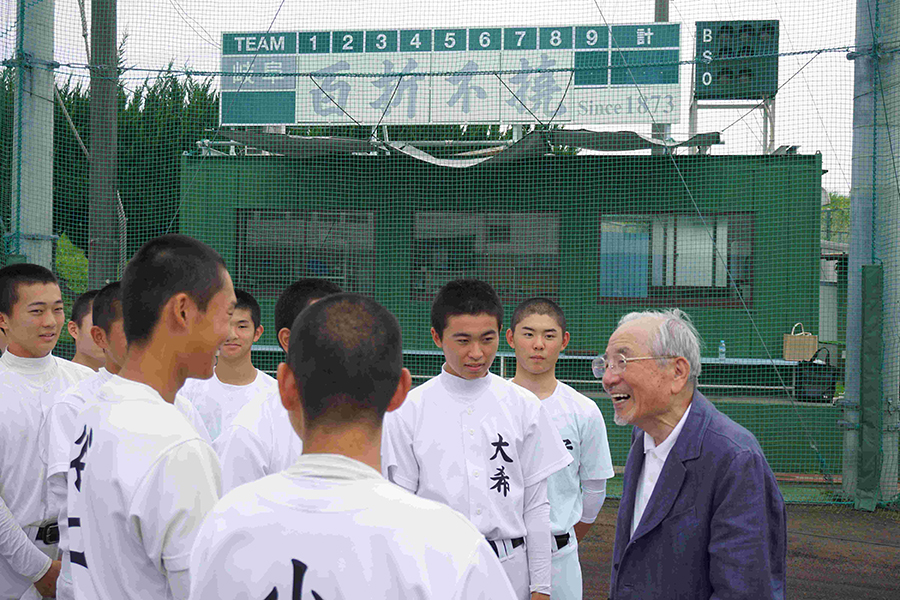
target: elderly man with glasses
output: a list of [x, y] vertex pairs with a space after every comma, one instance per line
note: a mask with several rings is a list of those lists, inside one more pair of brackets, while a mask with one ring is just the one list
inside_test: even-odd
[[632, 442], [624, 473], [624, 488], [618, 513], [609, 598], [672, 599], [764, 599], [785, 597], [786, 521], [784, 502], [771, 470], [754, 435], [721, 413], [696, 389], [700, 370], [700, 340], [687, 314], [677, 309], [628, 314], [621, 319], [605, 350], [593, 363], [594, 372], [612, 398], [617, 426], [633, 425]]

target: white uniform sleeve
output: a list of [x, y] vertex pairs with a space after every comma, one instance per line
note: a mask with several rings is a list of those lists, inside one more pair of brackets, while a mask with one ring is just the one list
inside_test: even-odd
[[526, 488], [535, 484], [567, 466], [573, 459], [564, 444], [547, 411], [543, 406], [539, 405], [532, 417], [531, 423], [527, 425], [523, 445], [523, 450], [520, 454], [523, 459], [524, 484]]
[[403, 405], [399, 410], [385, 415], [382, 433], [382, 466], [383, 476], [390, 481], [406, 489], [412, 493], [417, 493], [419, 482], [419, 467], [414, 453], [412, 430], [404, 417], [408, 412]]
[[583, 509], [580, 522], [593, 525], [604, 503], [606, 495], [606, 479], [599, 480], [586, 480], [581, 482], [583, 499]]
[[70, 453], [77, 435], [75, 431], [75, 423], [79, 411], [78, 406], [64, 399], [53, 404], [48, 411], [42, 427], [42, 441], [47, 469], [47, 477], [60, 473], [64, 473], [69, 469]]
[[614, 472], [610, 452], [605, 423], [602, 414], [595, 404], [591, 403], [589, 411], [585, 419], [581, 419], [579, 424], [581, 444], [581, 460], [579, 468], [579, 476], [582, 481], [591, 480], [604, 480], [614, 477]]
[[221, 472], [218, 460], [212, 448], [204, 442], [195, 439], [180, 444], [166, 453], [155, 465], [143, 480], [132, 498], [129, 515], [136, 537], [141, 540], [147, 555], [154, 564], [162, 564], [169, 580], [173, 593], [183, 587], [172, 573], [188, 570], [191, 547], [204, 518], [218, 500], [221, 489]]
[[222, 471], [223, 494], [245, 483], [258, 480], [270, 473], [270, 460], [269, 453], [264, 445], [255, 434], [244, 427], [239, 425], [233, 425], [227, 429], [214, 441], [213, 446], [220, 459]]
[[52, 560], [45, 554], [31, 541], [17, 522], [4, 500], [0, 496], [0, 554], [10, 565], [14, 571], [33, 582], [40, 580], [51, 567]]
[[551, 585], [551, 574], [550, 505], [547, 493], [547, 480], [543, 479], [534, 485], [525, 487], [525, 497], [524, 520], [526, 528], [526, 547], [530, 580], [530, 589], [532, 593], [536, 592], [550, 595]]
[[467, 567], [454, 591], [453, 600], [514, 600], [516, 596], [508, 577], [497, 557], [486, 541], [480, 541], [474, 551]]

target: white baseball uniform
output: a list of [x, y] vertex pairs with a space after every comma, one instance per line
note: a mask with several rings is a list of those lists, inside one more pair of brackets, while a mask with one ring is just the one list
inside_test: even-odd
[[191, 401], [200, 414], [212, 440], [216, 439], [221, 433], [231, 425], [240, 409], [256, 398], [278, 393], [277, 381], [267, 374], [257, 369], [254, 381], [245, 385], [233, 385], [222, 382], [215, 373], [207, 380], [187, 379], [179, 393]]
[[[590, 482], [602, 482], [614, 476], [604, 419], [595, 403], [563, 382], [558, 382], [553, 394], [542, 401], [573, 461], [566, 467], [550, 476], [548, 484], [553, 552], [552, 557], [552, 595], [554, 600], [582, 599], [583, 593], [582, 574], [578, 557], [574, 525], [580, 521], [593, 523], [600, 507], [589, 507], [590, 514], [586, 516], [583, 498], [583, 485], [591, 486]], [[566, 545], [560, 546], [567, 533], [569, 537]]]
[[[47, 466], [47, 502], [50, 518], [57, 518], [60, 534], [59, 551], [62, 564], [57, 584], [57, 600], [71, 600], [74, 596], [71, 574], [70, 558], [68, 553], [67, 494], [67, 474], [72, 456], [73, 445], [79, 434], [75, 422], [79, 413], [87, 403], [96, 399], [99, 389], [114, 376], [102, 367], [97, 373], [71, 387], [50, 406], [44, 422], [43, 449], [44, 462]], [[200, 415], [189, 401], [178, 394], [174, 405], [197, 431], [204, 440], [211, 442]]]
[[302, 442], [290, 423], [288, 412], [282, 404], [277, 388], [264, 397], [257, 397], [239, 411], [231, 425], [215, 440], [214, 445], [222, 466], [223, 480], [223, 491], [227, 492], [242, 484], [257, 480], [267, 475], [279, 472], [293, 464], [302, 452]]
[[99, 389], [95, 399], [87, 403], [76, 420], [76, 437], [68, 474], [68, 543], [76, 598], [121, 599], [186, 599], [189, 589], [189, 553], [201, 522], [217, 501], [221, 487], [221, 473], [215, 452], [175, 406], [167, 403], [153, 388], [115, 375]]
[[[442, 370], [441, 374], [412, 391], [400, 409], [385, 416], [381, 467], [387, 478], [419, 496], [447, 504], [469, 518], [486, 538], [493, 542], [518, 597], [527, 598], [533, 592], [550, 593], [549, 506], [546, 501], [546, 478], [572, 461], [541, 403], [532, 393], [493, 374], [474, 380], [466, 380]], [[531, 506], [543, 507], [536, 514], [537, 520], [528, 520]], [[521, 538], [526, 538], [530, 548], [521, 544]]]
[[301, 598], [323, 599], [390, 598], [512, 600], [515, 596], [497, 558], [479, 531], [456, 511], [435, 502], [419, 498], [386, 481], [375, 469], [348, 457], [331, 454], [304, 455], [289, 469], [246, 485], [227, 494], [210, 513], [198, 535], [191, 556], [191, 600], [203, 600]]
[[[66, 389], [83, 378], [95, 374], [90, 369], [51, 355], [34, 359], [19, 357], [7, 351], [0, 358], [0, 381], [3, 385], [0, 395], [3, 399], [3, 416], [0, 420], [0, 495], [13, 519], [0, 519], [0, 600], [39, 597], [32, 583], [40, 579], [50, 567], [50, 557], [56, 557], [56, 545], [47, 546], [36, 540], [37, 529], [48, 518], [45, 495], [45, 464], [42, 460], [43, 437], [41, 429], [47, 410], [54, 399]], [[23, 544], [23, 533], [29, 543]], [[36, 548], [43, 552], [39, 557]]]

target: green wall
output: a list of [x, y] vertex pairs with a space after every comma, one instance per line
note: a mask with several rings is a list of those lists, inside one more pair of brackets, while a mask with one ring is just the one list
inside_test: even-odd
[[[206, 241], [219, 250], [230, 266], [234, 266], [238, 209], [362, 210], [375, 211], [375, 296], [400, 318], [407, 349], [433, 349], [428, 324], [429, 302], [410, 299], [414, 216], [415, 211], [510, 212], [557, 212], [560, 216], [559, 248], [561, 261], [559, 298], [568, 318], [572, 339], [568, 354], [595, 354], [603, 346], [621, 314], [650, 307], [672, 306], [675, 302], [597, 302], [600, 214], [671, 212], [696, 215], [695, 204], [704, 215], [733, 212], [752, 213], [753, 295], [749, 308], [760, 335], [740, 305], [683, 305], [693, 318], [706, 344], [703, 356], [715, 356], [719, 339], [726, 339], [729, 357], [768, 357], [763, 342], [774, 357], [781, 358], [782, 336], [798, 320], [816, 334], [818, 311], [821, 155], [783, 156], [681, 156], [674, 160], [665, 156], [549, 156], [535, 160], [458, 169], [435, 166], [401, 156], [338, 156], [300, 160], [280, 157], [183, 157], [180, 231]], [[258, 292], [268, 328], [261, 343], [274, 344], [271, 312], [279, 288]], [[288, 284], [296, 275], [285, 273], [283, 283]]]

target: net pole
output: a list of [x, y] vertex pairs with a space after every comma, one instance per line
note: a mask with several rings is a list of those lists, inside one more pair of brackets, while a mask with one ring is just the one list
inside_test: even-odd
[[876, 135], [875, 126], [874, 63], [873, 49], [874, 35], [869, 15], [875, 12], [877, 0], [857, 0], [856, 43], [857, 51], [854, 55], [854, 89], [851, 188], [851, 224], [848, 290], [845, 391], [843, 451], [842, 490], [847, 497], [856, 498], [859, 452], [859, 417], [862, 328], [862, 266], [873, 262], [873, 222], [875, 164], [874, 160]]
[[119, 247], [117, 181], [118, 154], [117, 145], [117, 106], [116, 101], [118, 66], [117, 37], [117, 0], [93, 0], [91, 15], [91, 48], [92, 63], [90, 85], [91, 94], [90, 107], [91, 135], [89, 234], [89, 259], [88, 282], [89, 288], [96, 289], [118, 278], [117, 268]]

